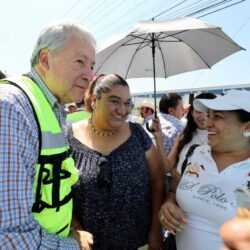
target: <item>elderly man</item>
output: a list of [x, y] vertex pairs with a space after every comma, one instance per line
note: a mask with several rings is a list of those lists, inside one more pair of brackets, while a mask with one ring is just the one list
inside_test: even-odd
[[40, 34], [31, 58], [31, 69], [29, 73], [19, 78], [3, 80], [0, 85], [0, 170], [1, 174], [0, 187], [0, 249], [77, 249], [81, 248], [90, 249], [91, 240], [90, 233], [74, 230], [70, 232], [72, 215], [72, 201], [71, 186], [78, 180], [78, 174], [71, 157], [69, 157], [66, 124], [65, 119], [66, 115], [63, 104], [82, 101], [86, 89], [93, 76], [92, 71], [95, 59], [95, 40], [89, 31], [70, 21], [62, 21], [46, 26]]

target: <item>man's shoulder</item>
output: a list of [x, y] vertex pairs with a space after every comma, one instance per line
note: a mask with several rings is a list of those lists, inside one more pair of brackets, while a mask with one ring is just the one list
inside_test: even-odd
[[24, 92], [19, 88], [11, 84], [0, 84], [0, 102], [2, 103], [2, 107], [4, 106], [5, 108], [0, 112], [5, 112], [3, 111], [8, 109], [8, 108], [12, 110], [15, 109], [18, 111], [23, 110], [23, 112], [25, 112], [29, 114], [31, 111], [32, 110], [30, 102], [28, 98]]
[[171, 115], [162, 113], [160, 113], [159, 117], [161, 124], [170, 125], [176, 126], [177, 125], [181, 125], [181, 121], [175, 117]]
[[20, 98], [22, 96], [23, 92], [21, 89], [14, 85], [10, 84], [0, 84], [0, 100], [10, 100]]

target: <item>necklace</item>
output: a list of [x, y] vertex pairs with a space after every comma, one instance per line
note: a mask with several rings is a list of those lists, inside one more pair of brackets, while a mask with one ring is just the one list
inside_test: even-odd
[[114, 130], [110, 132], [100, 132], [95, 129], [92, 122], [92, 119], [90, 119], [89, 122], [91, 130], [97, 135], [106, 137], [114, 135], [116, 132], [115, 130]]

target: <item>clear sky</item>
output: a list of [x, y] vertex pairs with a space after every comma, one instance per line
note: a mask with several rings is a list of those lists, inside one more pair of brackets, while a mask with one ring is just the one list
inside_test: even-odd
[[[50, 21], [61, 18], [68, 18], [73, 19], [88, 27], [94, 34], [99, 44], [112, 36], [123, 32], [130, 28], [139, 20], [147, 20], [168, 9], [179, 3], [184, 3], [160, 16], [158, 19], [170, 18], [185, 15], [185, 13], [191, 13], [195, 6], [205, 6], [206, 2], [215, 2], [209, 1], [188, 0], [184, 1], [172, 0], [67, 0], [9, 0], [7, 1], [1, 0], [0, 29], [0, 69], [10, 75], [25, 73], [29, 70], [29, 59], [38, 35], [42, 27]], [[213, 66], [211, 70], [201, 70], [170, 77], [167, 79], [157, 79], [157, 90], [165, 90], [169, 86], [177, 86], [184, 83], [188, 86], [193, 87], [203, 84], [205, 86], [215, 85], [250, 84], [250, 0], [247, 0], [242, 3], [213, 14], [206, 16], [201, 19], [218, 26], [241, 46], [247, 51], [241, 51], [225, 59]], [[152, 91], [153, 85], [151, 78], [144, 80], [139, 80], [129, 81], [132, 93]], [[229, 4], [237, 1], [228, 1]]]

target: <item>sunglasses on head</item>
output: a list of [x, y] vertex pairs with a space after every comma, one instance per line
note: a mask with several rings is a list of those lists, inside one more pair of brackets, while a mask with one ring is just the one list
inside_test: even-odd
[[100, 188], [109, 188], [111, 186], [112, 178], [110, 168], [107, 163], [109, 161], [104, 157], [103, 156], [99, 158], [98, 163], [99, 169], [99, 173], [97, 177], [97, 183]]

